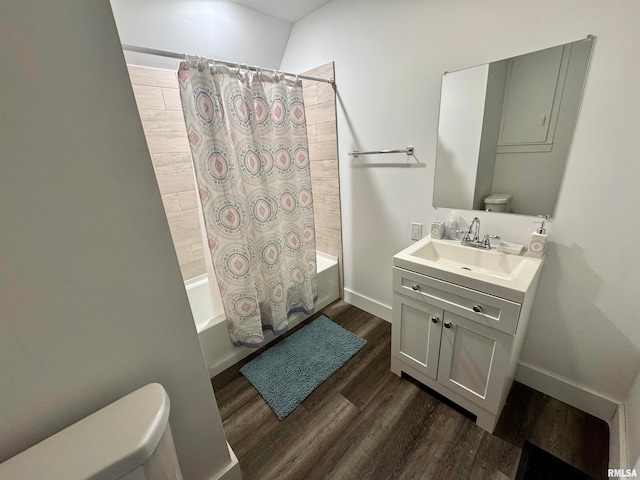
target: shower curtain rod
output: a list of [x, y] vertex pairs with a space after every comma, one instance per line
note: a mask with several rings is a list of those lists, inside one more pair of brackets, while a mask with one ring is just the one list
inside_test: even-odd
[[[256, 66], [251, 66], [236, 62], [230, 62], [214, 59], [210, 59], [216, 63], [231, 67], [243, 68], [254, 71], [262, 70], [275, 72], [288, 76], [293, 76], [302, 79], [328, 83], [335, 87], [335, 80], [320, 77], [316, 77], [302, 74], [297, 74], [285, 72], [280, 72], [274, 69], [264, 68]], [[143, 47], [127, 44], [122, 44], [123, 50], [140, 53], [153, 55], [183, 60], [185, 59], [185, 54]]]

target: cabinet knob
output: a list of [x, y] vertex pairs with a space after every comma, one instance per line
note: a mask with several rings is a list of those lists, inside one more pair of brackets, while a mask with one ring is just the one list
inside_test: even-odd
[[477, 313], [483, 312], [482, 311], [482, 306], [480, 305], [474, 305], [473, 307], [473, 311]]
[[432, 315], [431, 320], [434, 324], [437, 324], [439, 321], [439, 317], [435, 316], [433, 316]]
[[418, 291], [420, 287], [418, 284], [413, 284], [411, 288], [415, 291]]
[[450, 322], [444, 322], [444, 327], [446, 328], [450, 328], [452, 327], [452, 323]]

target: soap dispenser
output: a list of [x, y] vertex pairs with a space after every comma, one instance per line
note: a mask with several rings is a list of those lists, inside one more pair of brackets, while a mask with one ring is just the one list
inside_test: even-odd
[[547, 216], [539, 215], [543, 220], [539, 222], [533, 222], [535, 223], [539, 223], [542, 225], [531, 234], [529, 245], [528, 244], [527, 256], [537, 258], [543, 258], [546, 253], [546, 246], [548, 235], [545, 228], [545, 224], [549, 217]]

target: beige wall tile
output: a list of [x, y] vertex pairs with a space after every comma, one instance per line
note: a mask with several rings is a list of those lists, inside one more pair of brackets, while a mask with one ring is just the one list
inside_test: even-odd
[[314, 219], [317, 225], [322, 225], [322, 227], [326, 227], [326, 216], [328, 212], [325, 207], [321, 205], [315, 206], [314, 204]]
[[170, 110], [143, 110], [145, 109], [139, 111], [143, 127], [145, 132], [180, 132], [186, 134], [186, 128], [182, 111]]
[[183, 230], [175, 231], [171, 230], [172, 237], [176, 248], [188, 245], [192, 245], [202, 241], [202, 237], [199, 225], [196, 227]]
[[334, 256], [338, 257], [342, 257], [342, 251], [341, 247], [339, 243], [328, 243], [327, 248], [327, 253]]
[[138, 85], [162, 87], [178, 88], [178, 84], [176, 72], [169, 70], [151, 68], [131, 65], [127, 65], [132, 85]]
[[194, 261], [194, 258], [192, 248], [190, 245], [182, 247], [176, 248], [176, 252], [179, 263], [181, 265]]
[[162, 94], [164, 99], [164, 103], [167, 110], [177, 110], [182, 111], [180, 96], [178, 88], [162, 88]]
[[[320, 209], [324, 211], [325, 209], [326, 211], [325, 202], [325, 195], [320, 193], [316, 193], [314, 190], [313, 195], [313, 197], [314, 211]], [[312, 188], [313, 190], [313, 186], [312, 184]]]
[[303, 81], [303, 97], [305, 105], [306, 106], [316, 105], [318, 102], [318, 87], [317, 82], [311, 82], [307, 81], [307, 82]]
[[162, 174], [156, 174], [159, 188], [161, 194], [165, 194], [183, 192], [194, 190], [195, 186], [193, 174], [190, 172], [186, 172], [182, 173]]
[[322, 161], [323, 165], [323, 169], [325, 174], [325, 177], [338, 177], [338, 161], [336, 160], [324, 160]]
[[322, 161], [311, 161], [310, 164], [310, 174], [312, 178], [312, 190], [313, 188], [315, 194], [315, 182], [313, 179], [318, 178], [323, 178], [324, 176], [324, 170], [323, 166]]
[[200, 259], [204, 259], [204, 254], [202, 242], [197, 244], [193, 244], [191, 245], [192, 253], [194, 260]]
[[183, 279], [186, 280], [193, 278], [206, 273], [206, 269], [205, 264], [203, 259], [199, 259], [192, 262], [187, 263], [180, 266], [182, 273]]
[[185, 230], [190, 229], [199, 228], [200, 224], [199, 222], [198, 211], [197, 209], [191, 209], [173, 213], [167, 213], [167, 218], [171, 231]]
[[[343, 284], [342, 271], [342, 249], [340, 215], [338, 172], [337, 143], [335, 101], [335, 92], [330, 85], [319, 82], [304, 82], [305, 104], [308, 131], [314, 130], [309, 136], [311, 164], [312, 185], [314, 196], [314, 213], [316, 224], [316, 242], [318, 250], [339, 257], [340, 282], [341, 288]], [[328, 78], [334, 78], [334, 66], [332, 62], [304, 73], [316, 76]]]
[[341, 245], [341, 233], [340, 229], [329, 228], [325, 228], [322, 234], [327, 240], [329, 245]]
[[177, 194], [178, 196], [180, 208], [183, 210], [198, 208], [198, 201], [197, 196], [195, 188], [194, 190], [186, 192], [181, 192]]
[[315, 140], [319, 143], [324, 142], [334, 142], [336, 145], [336, 151], [337, 149], [337, 136], [336, 121], [331, 121], [314, 125], [316, 134]]
[[335, 106], [329, 102], [325, 102], [320, 104], [306, 106], [305, 109], [307, 124], [316, 124], [328, 122], [335, 121], [336, 116], [335, 111]]
[[182, 274], [185, 280], [205, 273], [204, 255], [196, 199], [195, 184], [192, 161], [181, 109], [177, 80], [173, 71], [130, 66], [129, 71], [139, 107], [141, 119], [151, 154], [157, 179]]
[[339, 195], [335, 194], [336, 195], [330, 194], [325, 194], [324, 197], [326, 210], [332, 212], [340, 212], [340, 208]]
[[337, 160], [337, 155], [336, 142], [324, 142], [322, 143], [315, 143], [309, 144], [309, 156], [312, 161], [323, 160]]
[[316, 249], [319, 251], [327, 253], [328, 247], [328, 243], [327, 239], [321, 236], [316, 236]]
[[330, 102], [335, 107], [335, 91], [332, 85], [327, 83], [323, 83], [319, 82], [318, 84], [317, 97], [317, 103]]
[[328, 63], [302, 73], [310, 76], [314, 76], [324, 78], [334, 78], [334, 65], [333, 61]]
[[333, 231], [339, 232], [341, 228], [341, 220], [339, 212], [332, 212], [326, 211], [326, 216], [325, 225], [328, 231], [335, 230]]
[[307, 125], [307, 132], [308, 142], [309, 144], [313, 143], [317, 143], [317, 130], [316, 125]]
[[152, 155], [152, 160], [157, 174], [186, 173], [193, 173], [193, 167], [191, 155], [190, 153], [183, 152], [181, 153], [158, 153]]
[[145, 132], [145, 135], [149, 149], [151, 154], [168, 153], [190, 152], [190, 146], [186, 134], [181, 132]]
[[312, 183], [313, 191], [322, 194], [335, 194], [339, 191], [338, 178], [322, 178], [317, 181]]
[[161, 196], [166, 213], [173, 213], [181, 211], [181, 207], [179, 201], [178, 194], [166, 194]]
[[137, 85], [133, 85], [133, 89], [137, 105], [139, 110], [144, 109], [158, 109], [163, 110], [165, 109], [165, 105], [162, 94], [162, 91], [160, 87], [154, 87]]

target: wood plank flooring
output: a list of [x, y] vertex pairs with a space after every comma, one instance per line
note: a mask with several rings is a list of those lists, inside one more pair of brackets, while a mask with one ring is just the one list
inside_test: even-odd
[[[498, 425], [493, 435], [476, 426], [473, 421], [410, 379], [400, 378], [390, 372], [390, 324], [339, 300], [321, 312], [338, 324], [367, 340], [366, 346], [308, 397], [292, 414], [280, 422], [259, 394], [238, 370], [260, 351], [228, 369], [212, 380], [227, 439], [238, 457], [244, 480], [327, 479], [444, 479], [501, 480], [514, 479], [524, 441], [528, 440], [597, 479], [607, 478], [609, 429], [607, 423], [515, 382]], [[286, 335], [307, 324], [309, 320]]]

